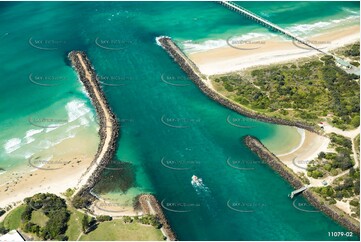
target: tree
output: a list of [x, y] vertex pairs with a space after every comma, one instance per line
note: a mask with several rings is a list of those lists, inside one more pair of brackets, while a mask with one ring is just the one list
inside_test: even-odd
[[354, 207], [359, 206], [359, 201], [357, 199], [353, 199], [355, 200], [350, 201], [350, 205], [352, 206], [356, 206]]
[[5, 234], [9, 232], [9, 230], [5, 228], [5, 227], [3, 223], [0, 223], [0, 234]]
[[131, 217], [127, 216], [123, 216], [123, 222], [126, 223], [132, 223], [132, 221], [133, 221]]
[[89, 226], [89, 216], [86, 214], [85, 214], [82, 219], [82, 230], [85, 234]]
[[351, 121], [351, 125], [356, 128], [357, 127], [360, 125], [360, 117], [361, 116], [357, 115], [353, 117]]
[[21, 217], [22, 221], [30, 221], [31, 219], [32, 211], [34, 210], [32, 206], [28, 206], [24, 209], [26, 210], [21, 214]]
[[[24, 224], [23, 225], [24, 230], [29, 232], [34, 233], [45, 240], [64, 239], [66, 238], [65, 233], [67, 229], [67, 222], [70, 216], [65, 200], [53, 194], [47, 193], [38, 193], [31, 197], [24, 199], [26, 206], [24, 211], [21, 215], [21, 218]], [[32, 213], [35, 210], [41, 212], [49, 218], [44, 227], [41, 227], [35, 224], [30, 222]]]
[[90, 199], [87, 197], [77, 195], [73, 198], [72, 202], [73, 206], [78, 209], [84, 208], [88, 207], [91, 203]]
[[111, 221], [112, 219], [112, 217], [107, 215], [99, 215], [101, 216], [97, 216], [96, 219], [98, 222]]
[[321, 159], [325, 158], [326, 156], [325, 151], [324, 153], [323, 151], [319, 153], [318, 158]]

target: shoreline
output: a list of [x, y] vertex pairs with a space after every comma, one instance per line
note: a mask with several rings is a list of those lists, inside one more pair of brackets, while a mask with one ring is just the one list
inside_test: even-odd
[[265, 122], [282, 125], [293, 126], [313, 132], [319, 134], [319, 132], [314, 125], [291, 121], [278, 118], [270, 117], [257, 113], [254, 111], [243, 107], [214, 90], [210, 85], [209, 80], [205, 78], [198, 68], [195, 63], [190, 60], [181, 50], [170, 37], [164, 36], [155, 38], [159, 46], [160, 45], [181, 68], [188, 76], [198, 87], [199, 89], [211, 99], [220, 104], [242, 115]]
[[[259, 157], [264, 161], [274, 170], [287, 181], [296, 189], [305, 186], [304, 182], [295, 174], [293, 170], [288, 167], [281, 161], [271, 152], [256, 138], [248, 135], [243, 138], [244, 143]], [[302, 194], [307, 201], [315, 207], [330, 217], [341, 225], [353, 232], [360, 235], [360, 223], [356, 220], [347, 215], [344, 211], [340, 210], [337, 206], [333, 205], [329, 205], [324, 201], [322, 201], [322, 198], [316, 193], [310, 189], [305, 190]]]
[[320, 152], [322, 151], [326, 152], [330, 143], [330, 139], [326, 136], [321, 136], [311, 132], [305, 131], [303, 142], [297, 147], [289, 152], [282, 154], [275, 154], [279, 159], [287, 165], [292, 166], [291, 168], [295, 171], [301, 169], [294, 165], [292, 161], [296, 159], [300, 161], [308, 161], [312, 160], [317, 157]]
[[67, 55], [73, 67], [77, 73], [81, 82], [82, 82], [90, 99], [94, 106], [99, 120], [99, 129], [98, 133], [100, 138], [100, 141], [97, 152], [93, 161], [84, 174], [78, 184], [73, 196], [80, 195], [80, 196], [86, 193], [96, 199], [90, 192], [100, 177], [101, 173], [105, 167], [113, 158], [116, 150], [120, 127], [115, 115], [110, 108], [100, 86], [99, 86], [96, 74], [85, 52], [81, 51], [72, 51]]
[[[31, 171], [16, 171], [2, 174], [4, 179], [8, 179], [4, 184], [0, 186], [0, 207], [4, 209], [22, 202], [24, 198], [33, 196], [34, 194], [42, 192], [48, 192], [59, 195], [69, 188], [76, 187], [80, 178], [83, 176], [84, 172], [92, 162], [92, 157], [95, 153], [99, 139], [95, 131], [88, 135], [89, 128], [81, 131], [76, 137], [70, 138], [52, 147], [49, 150], [43, 151], [47, 154], [51, 153], [55, 156], [48, 162], [50, 163], [38, 168], [34, 168], [29, 163], [27, 167], [32, 168]], [[58, 151], [66, 150], [67, 154]], [[86, 136], [87, 142], [82, 142]]]
[[[209, 79], [204, 79], [204, 75], [200, 72], [198, 68], [180, 49], [171, 39], [170, 37], [162, 36], [156, 39], [157, 43], [164, 49], [167, 51], [170, 56], [186, 73], [189, 77], [201, 90], [206, 95], [213, 100], [224, 106], [245, 116], [267, 122], [284, 125], [293, 126], [304, 129], [308, 132], [310, 137], [313, 135], [321, 140], [315, 145], [309, 142], [306, 145], [307, 133], [306, 133], [304, 142], [300, 146], [299, 148], [286, 156], [285, 157], [293, 155], [297, 152], [305, 153], [309, 148], [310, 145], [317, 150], [312, 150], [311, 154], [306, 153], [308, 158], [317, 156], [320, 150], [327, 149], [329, 142], [329, 138], [320, 135], [320, 133], [315, 130], [313, 126], [309, 126], [297, 122], [293, 122], [285, 120], [267, 117], [248, 110], [230, 100], [214, 90], [209, 82]], [[303, 186], [303, 182], [300, 177], [297, 176], [293, 170], [284, 163], [257, 140], [260, 145], [256, 150], [261, 159], [265, 160], [270, 159], [267, 163], [291, 184], [294, 188], [299, 188]], [[304, 193], [305, 195], [312, 205], [319, 209], [336, 221], [353, 231], [358, 233], [359, 229], [359, 224], [355, 226], [351, 217], [339, 216], [339, 213], [345, 214], [343, 211], [336, 207], [331, 207], [320, 203], [316, 193], [307, 189]], [[250, 143], [247, 145], [254, 153], [256, 149], [252, 149]], [[309, 141], [313, 138], [308, 137]]]
[[[285, 63], [302, 58], [308, 58], [314, 56], [321, 55], [321, 53], [307, 48], [290, 40], [285, 40], [280, 37], [273, 37], [273, 38], [265, 40], [260, 44], [257, 45], [252, 43], [243, 45], [237, 44], [230, 46], [229, 45], [200, 52], [188, 53], [187, 56], [191, 60], [198, 66], [200, 71], [205, 75], [221, 75], [235, 72], [239, 72], [249, 68], [264, 67], [272, 65]], [[308, 39], [312, 42], [318, 43], [318, 46], [324, 51], [329, 52], [346, 45], [359, 41], [359, 35], [360, 31], [359, 26], [350, 26], [340, 29], [331, 30], [327, 32], [310, 36]]]
[[[42, 167], [33, 169], [29, 172], [12, 172], [8, 174], [5, 172], [2, 176], [10, 177], [9, 181], [0, 186], [1, 194], [0, 207], [7, 210], [22, 203], [24, 198], [33, 196], [35, 193], [47, 192], [60, 195], [69, 188], [75, 188], [75, 194], [83, 194], [89, 191], [94, 186], [106, 164], [111, 161], [114, 155], [119, 133], [119, 127], [117, 119], [109, 107], [107, 102], [97, 81], [94, 70], [84, 52], [76, 51], [71, 51], [68, 56], [73, 67], [76, 71], [79, 79], [83, 84], [86, 93], [96, 110], [96, 114], [99, 119], [99, 131], [88, 137], [85, 129], [81, 135], [66, 140], [54, 146], [50, 149], [54, 152], [58, 150], [67, 150], [66, 154], [62, 153], [55, 155], [55, 160], [49, 160], [49, 170], [46, 164]], [[61, 162], [61, 165], [52, 168], [52, 163]], [[83, 142], [86, 134], [87, 142]]]
[[298, 128], [297, 127], [297, 131], [301, 136], [301, 138], [300, 143], [297, 145], [298, 146], [289, 151], [285, 153], [279, 154], [277, 154], [277, 157], [289, 155], [294, 153], [304, 146], [306, 138], [306, 130], [305, 130]]

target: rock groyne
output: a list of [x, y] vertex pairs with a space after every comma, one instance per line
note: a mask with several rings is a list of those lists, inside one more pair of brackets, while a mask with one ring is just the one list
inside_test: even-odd
[[245, 136], [244, 141], [247, 147], [249, 148], [255, 153], [274, 170], [279, 174], [286, 180], [295, 188], [297, 189], [303, 186], [304, 186], [303, 181], [288, 167], [281, 161], [278, 158], [278, 157], [271, 152], [256, 138], [252, 136]]
[[[305, 185], [298, 175], [296, 174], [288, 167], [282, 162], [260, 142], [257, 138], [250, 136], [245, 136], [244, 141], [247, 146], [273, 169], [281, 175], [285, 179], [296, 189], [297, 189]], [[360, 228], [360, 223], [351, 217], [334, 205], [330, 204], [321, 197], [314, 191], [310, 188], [305, 191], [302, 194], [306, 200], [316, 208], [323, 212], [330, 217], [349, 230], [355, 233], [359, 234]]]
[[266, 122], [284, 125], [297, 127], [308, 130], [312, 132], [319, 133], [312, 125], [271, 117], [259, 114], [251, 110], [245, 108], [225, 97], [221, 95], [211, 88], [205, 83], [205, 77], [201, 73], [198, 68], [180, 49], [172, 40], [170, 37], [165, 36], [161, 36], [156, 39], [157, 43], [164, 49], [165, 49], [174, 60], [183, 70], [188, 76], [201, 90], [204, 93], [210, 98], [224, 106], [242, 115], [255, 119]]
[[96, 73], [89, 60], [85, 52], [81, 51], [72, 51], [67, 55], [73, 67], [78, 74], [80, 80], [83, 84], [96, 110], [97, 116], [99, 120], [99, 132], [100, 142], [96, 155], [91, 165], [85, 173], [85, 177], [82, 177], [82, 181], [79, 185], [79, 189], [76, 194], [81, 196], [85, 193], [91, 195], [90, 191], [94, 186], [98, 180], [103, 170], [112, 159], [115, 153], [117, 145], [117, 141], [119, 133], [119, 124], [114, 114], [111, 110], [103, 93], [102, 89], [99, 84]]
[[144, 214], [151, 214], [157, 216], [157, 217], [162, 225], [161, 229], [163, 233], [167, 238], [167, 240], [174, 241], [176, 240], [176, 236], [172, 230], [160, 206], [158, 200], [152, 195], [148, 194], [144, 194], [139, 197], [139, 202], [141, 207]]

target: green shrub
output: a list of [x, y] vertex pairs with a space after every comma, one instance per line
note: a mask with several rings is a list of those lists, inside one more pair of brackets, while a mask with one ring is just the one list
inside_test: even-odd
[[123, 216], [123, 219], [124, 223], [132, 223], [133, 221], [133, 219], [131, 217], [127, 216]]
[[5, 228], [4, 224], [2, 223], [4, 222], [0, 223], [0, 234], [5, 234], [9, 232], [9, 230]]
[[350, 201], [350, 205], [353, 206], [358, 207], [360, 205], [359, 200], [355, 199], [354, 199]]
[[138, 221], [143, 224], [146, 224], [151, 225], [157, 228], [160, 228], [161, 226], [161, 225], [157, 217], [152, 215], [147, 215], [140, 217]]
[[356, 128], [360, 125], [360, 117], [361, 116], [357, 115], [353, 117], [351, 121], [351, 125]]
[[98, 222], [111, 221], [112, 219], [112, 217], [107, 215], [99, 215], [101, 216], [97, 216], [96, 219]]
[[76, 208], [78, 209], [85, 208], [89, 206], [90, 206], [91, 202], [92, 201], [88, 198], [90, 197], [77, 195], [73, 198], [72, 203], [72, 205]]
[[335, 169], [331, 169], [330, 173], [331, 173], [332, 176], [334, 176], [338, 175], [338, 171]]

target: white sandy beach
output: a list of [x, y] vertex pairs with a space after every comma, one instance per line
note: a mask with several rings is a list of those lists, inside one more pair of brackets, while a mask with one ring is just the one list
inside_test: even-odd
[[[25, 173], [15, 172], [8, 174], [6, 173], [2, 175], [2, 179], [9, 181], [0, 186], [0, 208], [5, 208], [10, 205], [18, 205], [24, 198], [32, 196], [37, 193], [42, 193], [47, 192], [59, 195], [64, 192], [69, 188], [75, 188], [76, 191], [83, 187], [91, 177], [101, 162], [110, 146], [113, 129], [114, 128], [110, 114], [103, 99], [93, 83], [91, 79], [91, 75], [87, 69], [85, 64], [80, 54], [77, 54], [81, 64], [86, 72], [86, 77], [90, 82], [96, 96], [102, 109], [106, 121], [105, 138], [103, 145], [100, 152], [94, 161], [100, 141], [99, 133], [84, 130], [72, 138], [67, 139], [46, 151], [54, 157], [46, 163], [41, 163], [37, 166], [29, 162], [30, 171]], [[122, 213], [118, 213], [119, 206], [115, 206], [116, 212], [111, 215], [136, 215], [132, 207], [126, 206], [121, 206]], [[95, 208], [95, 212], [103, 214], [107, 212]]]
[[[260, 41], [256, 44], [252, 43], [246, 43], [242, 45], [233, 45], [244, 49], [242, 50], [228, 46], [209, 50], [203, 52], [199, 52], [188, 54], [188, 56], [197, 66], [202, 73], [206, 75], [221, 74], [240, 71], [253, 67], [272, 65], [272, 64], [289, 62], [298, 59], [313, 56], [321, 53], [307, 48], [301, 48], [298, 46], [305, 47], [290, 40], [286, 41], [278, 37], [265, 41]], [[305, 131], [302, 139], [299, 145], [288, 152], [284, 154], [277, 154], [278, 157], [296, 172], [303, 172], [306, 170], [295, 165], [293, 160], [299, 163], [303, 162], [305, 167], [308, 166], [306, 162], [316, 158], [321, 151], [327, 151], [330, 142], [329, 138], [307, 131]], [[359, 26], [352, 26], [326, 32], [313, 37], [308, 40], [313, 44], [325, 51], [330, 51], [360, 40], [360, 30]], [[207, 80], [203, 80], [208, 87], [214, 89], [207, 76]], [[325, 131], [335, 130], [328, 126]], [[245, 48], [251, 48], [256, 46], [256, 49], [251, 49], [245, 50]]]
[[[54, 154], [53, 159], [49, 161], [49, 164], [40, 167], [44, 169], [38, 169], [29, 166], [31, 171], [24, 173], [17, 173], [3, 174], [3, 178], [8, 180], [8, 182], [0, 187], [0, 207], [5, 207], [20, 202], [25, 198], [41, 192], [48, 192], [58, 194], [62, 193], [69, 188], [77, 187], [82, 176], [92, 162], [99, 142], [99, 138], [96, 133], [91, 134], [87, 133], [81, 133], [73, 138], [67, 139], [53, 147], [48, 152]], [[44, 170], [49, 168], [49, 170]]]
[[[291, 40], [285, 40], [279, 37], [276, 37], [272, 39], [262, 41], [258, 44], [247, 43], [240, 45], [232, 45], [235, 47], [243, 48], [242, 50], [228, 46], [209, 50], [202, 52], [191, 53], [187, 55], [195, 63], [203, 74], [209, 75], [220, 74], [243, 70], [250, 67], [261, 66], [265, 66], [273, 64], [287, 62], [301, 58], [309, 57], [320, 53], [296, 43]], [[353, 26], [340, 29], [316, 36], [314, 36], [308, 40], [316, 46], [320, 48], [324, 51], [329, 51], [354, 42], [359, 40], [360, 31], [359, 26]]]
[[[319, 55], [321, 53], [290, 40], [288, 42], [278, 37], [265, 41], [254, 41], [258, 44], [250, 43], [217, 48], [205, 51], [188, 54], [188, 56], [197, 66], [202, 73], [206, 75], [206, 78], [202, 80], [209, 88], [215, 90], [209, 78], [210, 75], [228, 73], [246, 70], [252, 67], [267, 66], [282, 63], [289, 63], [298, 59]], [[316, 158], [321, 151], [326, 152], [332, 152], [333, 150], [329, 148], [330, 140], [328, 137], [319, 135], [303, 129], [299, 145], [282, 154], [276, 154], [282, 162], [283, 162], [296, 173], [307, 175], [307, 163]], [[308, 39], [311, 43], [325, 52], [329, 52], [333, 50], [358, 41], [360, 40], [360, 29], [358, 25], [351, 27], [346, 27], [318, 35]], [[359, 128], [351, 131], [343, 131], [335, 128], [324, 122], [325, 134], [333, 132], [354, 138], [360, 130]], [[330, 176], [323, 179], [314, 179], [309, 176], [310, 186], [323, 187], [323, 180], [330, 184], [338, 177], [344, 175], [343, 173], [334, 177]], [[347, 213], [350, 213], [349, 205], [343, 202], [338, 202], [337, 206]], [[238, 47], [243, 49], [237, 49]]]

